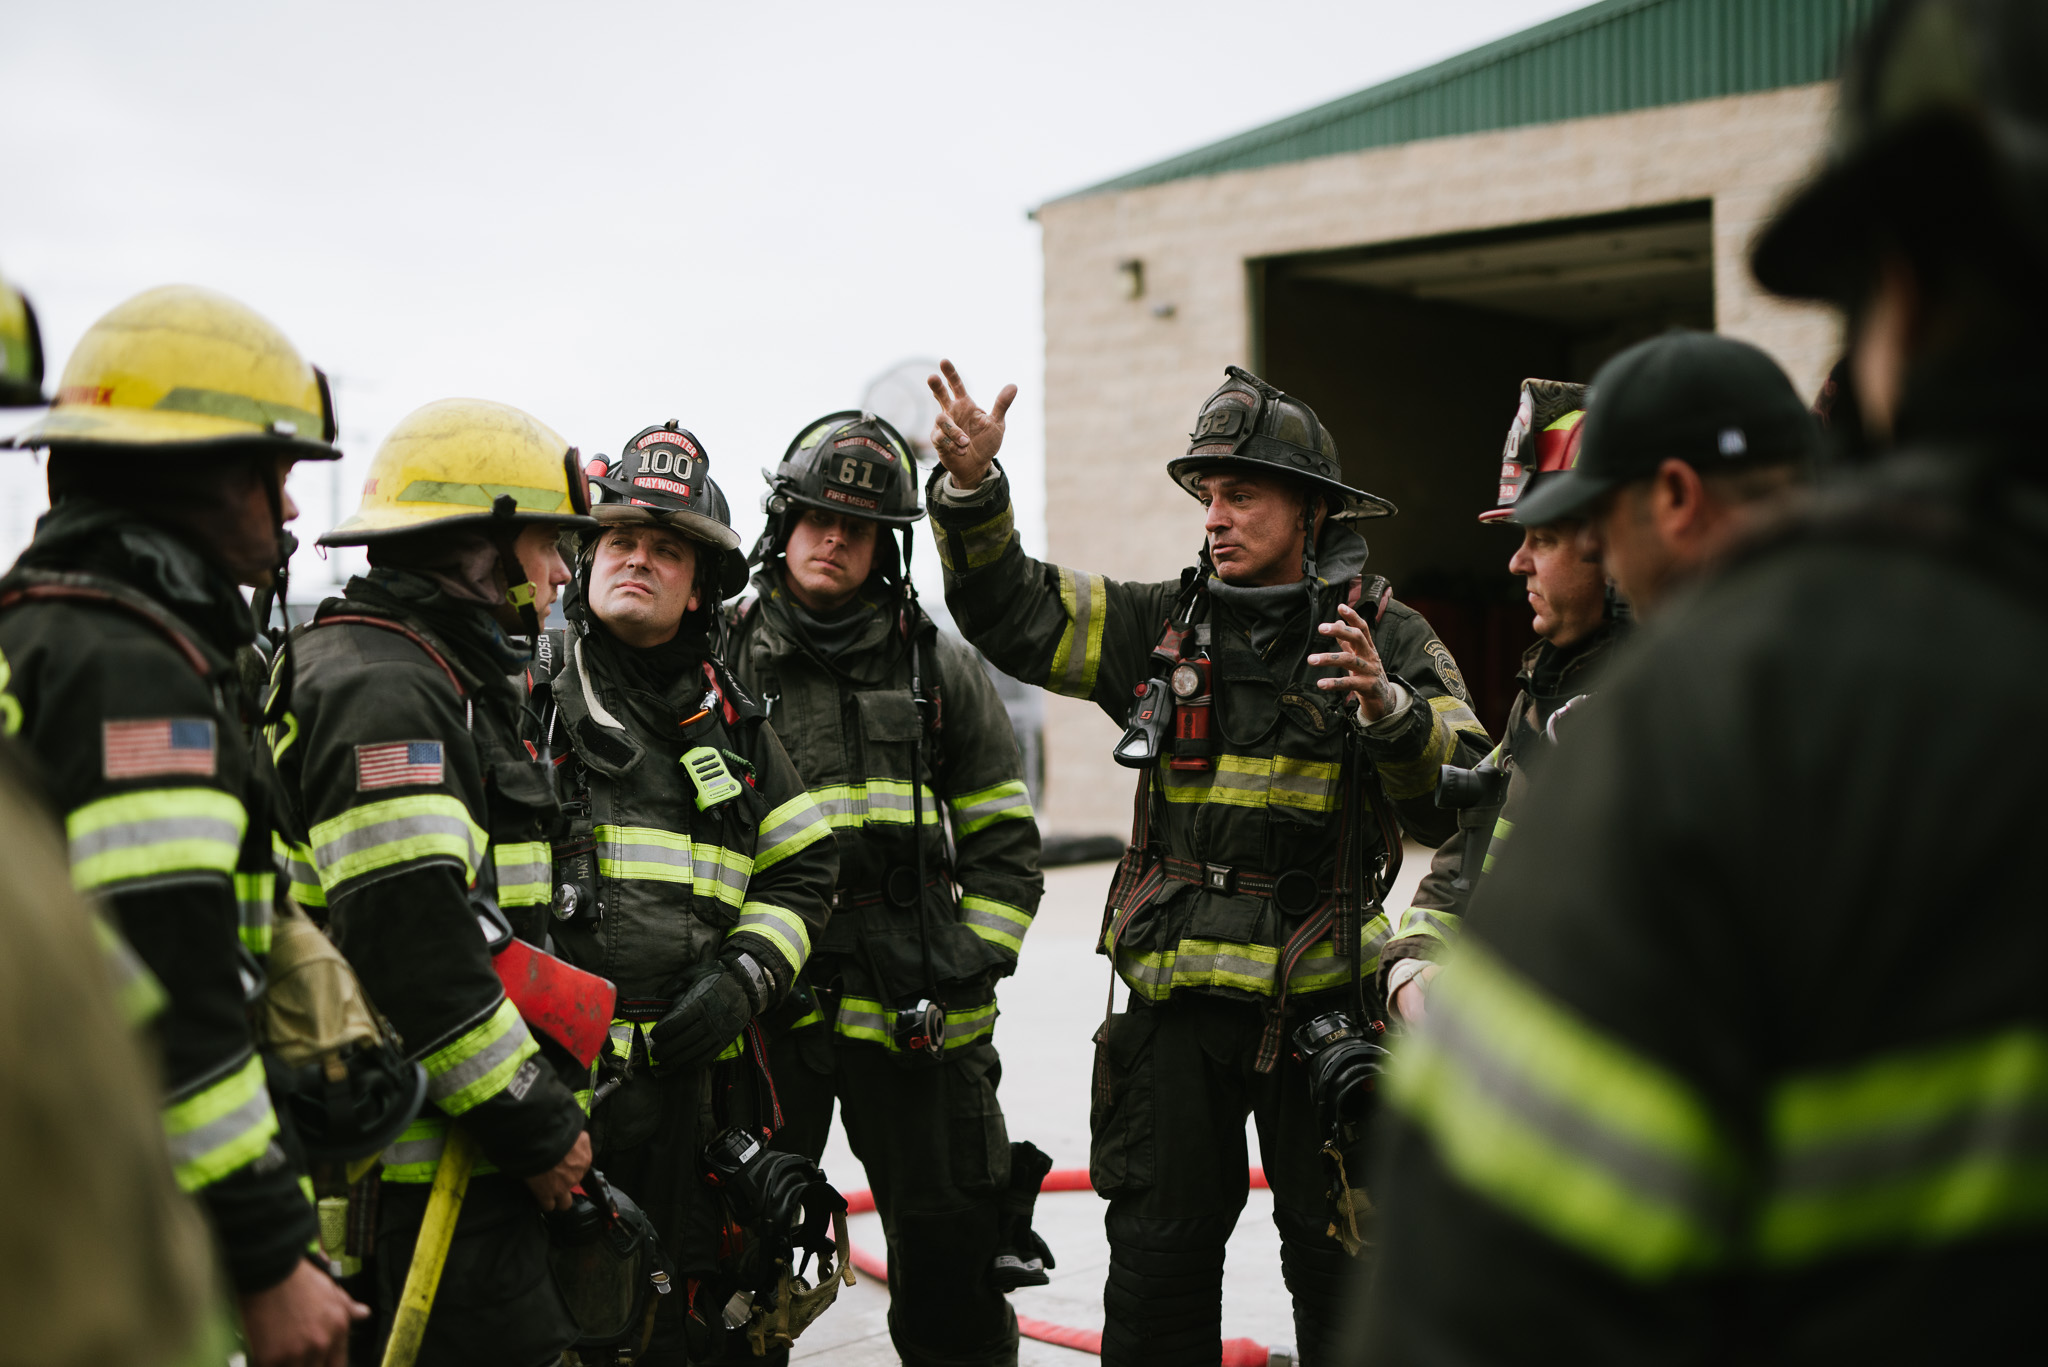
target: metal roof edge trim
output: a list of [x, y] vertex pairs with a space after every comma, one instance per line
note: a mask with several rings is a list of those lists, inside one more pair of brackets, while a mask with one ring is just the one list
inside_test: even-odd
[[[1067, 201], [1213, 174], [1260, 168], [1226, 165], [1233, 159], [1446, 82], [1618, 20], [1639, 11], [1668, 4], [1673, 0], [1601, 0], [1384, 82], [1120, 175], [1046, 200], [1026, 212], [1035, 221], [1041, 209]], [[1526, 124], [1510, 124], [1404, 140], [1421, 142], [1437, 136], [1460, 136], [1590, 116], [1578, 115]], [[1382, 143], [1316, 156], [1339, 155], [1402, 143]], [[1266, 163], [1274, 166], [1317, 158], [1310, 156]], [[1642, 105], [1610, 112], [1619, 113], [1663, 105]], [[1712, 99], [1755, 91], [1727, 91]]]

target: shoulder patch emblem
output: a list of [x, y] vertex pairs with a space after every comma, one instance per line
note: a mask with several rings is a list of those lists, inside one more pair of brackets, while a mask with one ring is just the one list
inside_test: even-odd
[[1424, 648], [1440, 681], [1448, 692], [1469, 705], [1471, 698], [1462, 674], [1448, 650], [1439, 639], [1432, 637], [1425, 644]]
[[410, 741], [355, 746], [358, 791], [406, 785], [439, 784], [443, 778], [443, 747], [439, 741]]
[[216, 771], [216, 729], [214, 720], [195, 718], [162, 718], [103, 722], [103, 777], [118, 780], [173, 774], [215, 775]]

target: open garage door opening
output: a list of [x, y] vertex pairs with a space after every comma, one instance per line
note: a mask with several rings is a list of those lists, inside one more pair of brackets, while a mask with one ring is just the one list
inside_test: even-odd
[[1524, 377], [1585, 381], [1610, 355], [1673, 326], [1714, 327], [1710, 204], [1700, 201], [1638, 211], [1251, 262], [1253, 348], [1261, 375], [1309, 403], [1336, 437], [1347, 481], [1394, 500], [1400, 516], [1362, 525], [1372, 546], [1371, 569], [1392, 581], [1397, 595], [1427, 615], [1459, 662], [1485, 724], [1498, 736], [1512, 697], [1517, 656], [1534, 639], [1519, 581], [1505, 570], [1520, 534], [1475, 520], [1496, 499], [1497, 459]]

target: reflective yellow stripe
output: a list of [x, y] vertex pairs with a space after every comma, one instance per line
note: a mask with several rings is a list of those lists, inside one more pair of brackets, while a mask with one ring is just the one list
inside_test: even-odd
[[344, 882], [371, 873], [430, 861], [453, 860], [461, 867], [465, 883], [473, 877], [486, 851], [488, 836], [459, 799], [445, 794], [418, 794], [366, 803], [312, 827], [311, 850], [323, 889], [330, 894]]
[[238, 914], [238, 929], [243, 944], [254, 954], [267, 955], [271, 946], [275, 896], [275, 874], [268, 872], [245, 872], [237, 870], [233, 875]]
[[240, 800], [216, 789], [195, 786], [128, 793], [84, 803], [65, 819], [74, 886], [81, 890], [95, 890], [135, 881], [196, 873], [230, 874], [234, 869], [248, 817]]
[[599, 872], [602, 877], [687, 884], [695, 881], [691, 841], [688, 835], [658, 828], [599, 824], [595, 829]]
[[458, 1116], [505, 1089], [525, 1061], [539, 1051], [526, 1025], [509, 999], [501, 999], [486, 1020], [421, 1059], [428, 1075], [427, 1097], [446, 1115]]
[[[1264, 997], [1275, 995], [1280, 953], [1278, 946], [1210, 939], [1185, 939], [1167, 950], [1136, 950], [1113, 943], [1113, 929], [1104, 935], [1103, 945], [1111, 950], [1117, 973], [1134, 991], [1152, 1001], [1162, 1001], [1176, 991], [1224, 988]], [[1325, 991], [1349, 984], [1350, 961], [1327, 936], [1305, 950], [1287, 981], [1290, 994]], [[1377, 971], [1379, 950], [1389, 937], [1386, 917], [1376, 914], [1364, 927], [1361, 976]]]
[[1100, 575], [1057, 567], [1059, 595], [1068, 620], [1056, 646], [1045, 687], [1065, 695], [1086, 698], [1093, 694], [1099, 670], [1107, 608], [1106, 580]]
[[1272, 776], [1268, 799], [1270, 804], [1314, 812], [1328, 812], [1336, 809], [1341, 767], [1340, 763], [1309, 760], [1280, 755], [1272, 760]]
[[1034, 816], [1026, 785], [1019, 779], [952, 797], [949, 802], [957, 834], [964, 838], [1003, 820], [1032, 820]]
[[[848, 1038], [879, 1045], [892, 1053], [901, 1052], [891, 1031], [892, 1015], [881, 1001], [850, 995], [842, 995], [834, 1024], [835, 1032]], [[946, 1030], [943, 1053], [992, 1036], [998, 1013], [996, 1004], [992, 1002], [979, 1006], [945, 1011]]]
[[2048, 1228], [2048, 1033], [2022, 1026], [1987, 1038], [1900, 1052], [1839, 1071], [1789, 1078], [1771, 1096], [1767, 1121], [1773, 1187], [1758, 1217], [1755, 1243], [1761, 1262], [1778, 1267], [1801, 1267], [1826, 1258], [1888, 1250], [1925, 1250], [1992, 1233]]
[[176, 1179], [183, 1191], [192, 1192], [213, 1183], [260, 1157], [279, 1130], [265, 1084], [265, 1074], [261, 1060], [253, 1055], [233, 1073], [163, 1110], [163, 1120]]
[[[912, 817], [912, 789], [907, 780], [872, 778], [863, 783], [832, 785], [811, 789], [808, 795], [827, 825], [833, 829], [857, 828], [870, 823], [909, 825]], [[940, 823], [939, 804], [930, 786], [919, 784], [922, 806], [922, 824], [932, 826]]]
[[1482, 861], [1481, 875], [1489, 873], [1493, 867], [1497, 853], [1512, 833], [1514, 823], [1506, 818], [1497, 818], [1487, 851]]
[[498, 883], [497, 894], [501, 907], [517, 907], [548, 904], [551, 900], [551, 848], [546, 842], [508, 842], [491, 846]]
[[1703, 1098], [1669, 1069], [1596, 1030], [1466, 937], [1432, 987], [1428, 1014], [1395, 1052], [1381, 1091], [1430, 1135], [1446, 1168], [1462, 1183], [1558, 1241], [1628, 1276], [1650, 1281], [1715, 1264], [1726, 1252], [1736, 1161]]
[[272, 840], [273, 853], [280, 873], [286, 878], [288, 893], [303, 907], [322, 907], [326, 906], [326, 896], [313, 863], [311, 848], [307, 846], [288, 843], [280, 833], [273, 831]]
[[1312, 812], [1329, 812], [1336, 808], [1342, 764], [1286, 756], [1262, 757], [1225, 754], [1217, 757], [1214, 771], [1176, 770], [1163, 758], [1160, 763], [1161, 792], [1168, 802], [1180, 804], [1212, 803], [1249, 808], [1283, 806]]
[[[990, 519], [964, 530], [943, 528], [934, 539], [942, 564], [947, 571], [957, 573], [983, 568], [999, 559], [1008, 545], [1014, 530], [1014, 515], [1012, 506], [1006, 502], [1002, 510]], [[952, 556], [956, 537], [965, 557], [965, 566], [956, 564]]]
[[1429, 734], [1419, 755], [1412, 759], [1380, 762], [1378, 766], [1388, 797], [1398, 801], [1420, 796], [1434, 791], [1442, 765], [1451, 762], [1460, 733], [1475, 736], [1483, 743], [1491, 740], [1469, 706], [1457, 698], [1439, 694], [1426, 699], [1431, 714]]
[[1005, 950], [1014, 956], [1020, 954], [1022, 941], [1032, 922], [1032, 915], [1019, 908], [995, 899], [974, 895], [963, 895], [960, 900], [963, 923], [980, 938]]
[[[446, 1117], [429, 1109], [416, 1118], [382, 1154], [381, 1180], [410, 1184], [430, 1183], [433, 1179], [446, 1143], [449, 1123]], [[496, 1172], [495, 1166], [479, 1154], [472, 1170], [473, 1176]]]
[[753, 866], [755, 870], [763, 870], [792, 856], [829, 835], [831, 828], [809, 793], [800, 793], [768, 813], [759, 824]]
[[728, 934], [728, 938], [743, 932], [750, 932], [771, 942], [789, 966], [792, 976], [803, 968], [811, 949], [808, 929], [801, 917], [783, 908], [760, 902], [749, 902], [744, 905], [740, 919]]
[[1415, 936], [1425, 936], [1447, 944], [1457, 937], [1461, 919], [1459, 915], [1442, 909], [1411, 905], [1397, 914], [1390, 936], [1393, 939]]

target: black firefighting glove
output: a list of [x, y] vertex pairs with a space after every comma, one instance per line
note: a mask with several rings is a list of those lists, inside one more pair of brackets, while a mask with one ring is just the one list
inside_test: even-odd
[[992, 1279], [998, 1291], [1006, 1293], [1022, 1287], [1047, 1285], [1050, 1280], [1045, 1271], [1055, 1266], [1054, 1256], [1045, 1241], [1031, 1227], [1037, 1199], [1044, 1179], [1053, 1166], [1051, 1158], [1028, 1141], [1011, 1144], [1011, 1181], [1000, 1195], [998, 1251], [992, 1269]]
[[738, 1038], [749, 1022], [773, 1001], [774, 981], [751, 955], [734, 949], [688, 978], [667, 1014], [649, 1032], [649, 1062], [657, 1073], [684, 1071], [708, 1065]]

